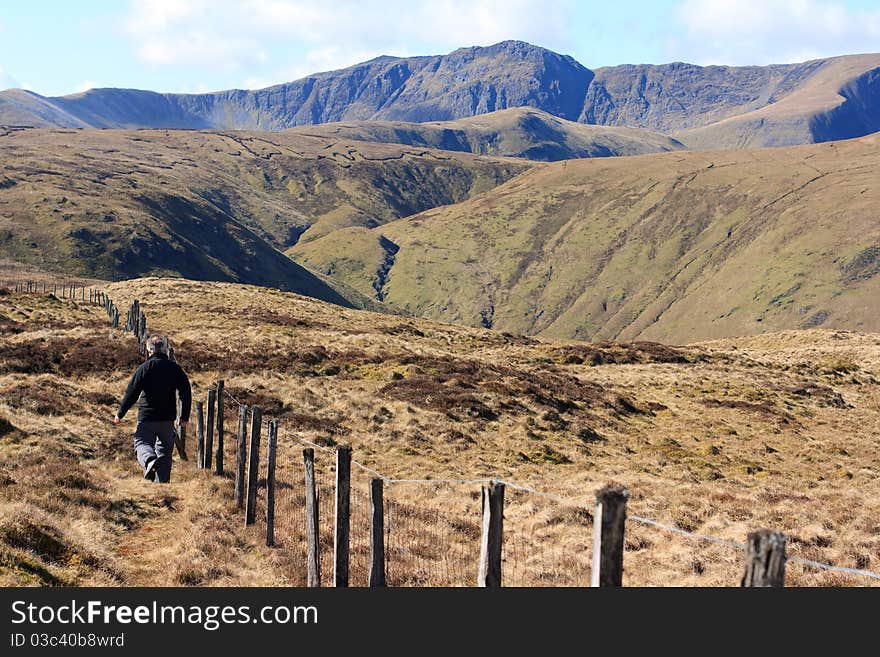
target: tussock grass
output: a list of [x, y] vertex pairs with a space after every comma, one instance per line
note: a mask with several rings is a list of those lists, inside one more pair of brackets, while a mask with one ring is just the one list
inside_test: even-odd
[[[560, 342], [345, 309], [264, 288], [168, 279], [138, 279], [107, 286], [120, 308], [137, 297], [148, 316], [150, 330], [166, 331], [200, 398], [218, 377], [235, 397], [279, 419], [277, 547], [264, 546], [263, 521], [248, 529], [232, 505], [232, 477], [215, 477], [177, 459], [171, 485], [144, 483], [133, 458], [131, 417], [118, 428], [109, 423], [132, 368], [133, 340], [101, 325], [101, 310], [31, 295], [0, 296], [0, 317], [16, 316], [20, 331], [0, 334], [0, 579], [5, 584], [300, 585], [304, 583], [302, 492], [302, 439], [321, 445], [353, 444], [355, 460], [398, 479], [503, 477], [575, 502], [565, 504], [509, 488], [506, 512], [505, 582], [514, 585], [569, 585], [589, 582], [593, 490], [613, 479], [631, 489], [630, 512], [695, 532], [741, 542], [748, 531], [767, 526], [787, 532], [792, 556], [875, 570], [880, 564], [880, 448], [875, 439], [880, 423], [880, 335], [826, 330], [793, 331], [673, 347], [642, 343], [585, 344]], [[480, 501], [476, 484], [388, 484], [388, 578], [395, 584], [473, 584], [476, 574]], [[627, 526], [626, 585], [734, 585], [740, 580], [742, 554], [723, 546], [699, 543], [631, 521]], [[352, 582], [366, 582], [368, 472], [353, 469]], [[331, 576], [333, 458], [318, 450], [324, 578]], [[789, 583], [803, 585], [859, 585], [871, 582], [790, 564]], [[232, 471], [238, 408], [227, 402], [225, 462]], [[70, 327], [47, 330], [38, 319], [44, 305]]]

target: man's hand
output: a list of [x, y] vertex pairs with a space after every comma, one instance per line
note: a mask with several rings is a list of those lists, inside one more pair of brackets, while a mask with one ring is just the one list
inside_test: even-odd
[[113, 421], [114, 424], [117, 425], [119, 424], [121, 420], [120, 419], [118, 416], [114, 416]]

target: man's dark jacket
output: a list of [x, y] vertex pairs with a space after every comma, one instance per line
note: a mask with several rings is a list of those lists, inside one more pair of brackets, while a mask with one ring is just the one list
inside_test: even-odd
[[134, 373], [119, 408], [117, 415], [121, 419], [138, 399], [138, 421], [174, 421], [177, 416], [175, 389], [179, 393], [181, 401], [181, 419], [188, 422], [191, 409], [191, 387], [187, 376], [178, 364], [168, 359], [166, 354], [156, 353], [149, 357]]

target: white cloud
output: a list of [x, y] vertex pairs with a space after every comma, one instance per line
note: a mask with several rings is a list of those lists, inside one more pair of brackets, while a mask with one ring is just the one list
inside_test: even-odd
[[21, 83], [10, 74], [0, 65], [0, 90], [12, 88], [20, 88], [22, 87]]
[[671, 39], [668, 45], [670, 57], [696, 63], [757, 64], [797, 62], [820, 57], [880, 50], [880, 10], [852, 10], [838, 0], [719, 0], [686, 0], [676, 7], [676, 16], [684, 28], [683, 37]]
[[100, 87], [100, 85], [94, 81], [90, 80], [85, 80], [77, 85], [74, 90], [74, 93], [79, 93], [83, 92]]
[[[400, 0], [347, 0], [321, 3], [299, 0], [141, 0], [131, 3], [124, 27], [141, 59], [156, 66], [208, 66], [236, 72], [259, 66], [276, 72], [243, 79], [251, 87], [286, 81], [311, 73], [350, 65], [379, 55], [442, 52], [465, 45], [485, 45], [513, 37], [552, 47], [568, 44], [569, 1], [552, 3], [533, 0], [441, 0], [434, 2], [407, 2]], [[284, 58], [284, 52], [305, 53], [294, 62]]]

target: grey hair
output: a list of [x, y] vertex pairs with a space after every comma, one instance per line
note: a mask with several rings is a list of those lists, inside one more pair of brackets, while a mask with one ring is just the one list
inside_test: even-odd
[[146, 341], [146, 349], [149, 354], [159, 353], [168, 354], [168, 339], [164, 336], [160, 334], [151, 334]]

